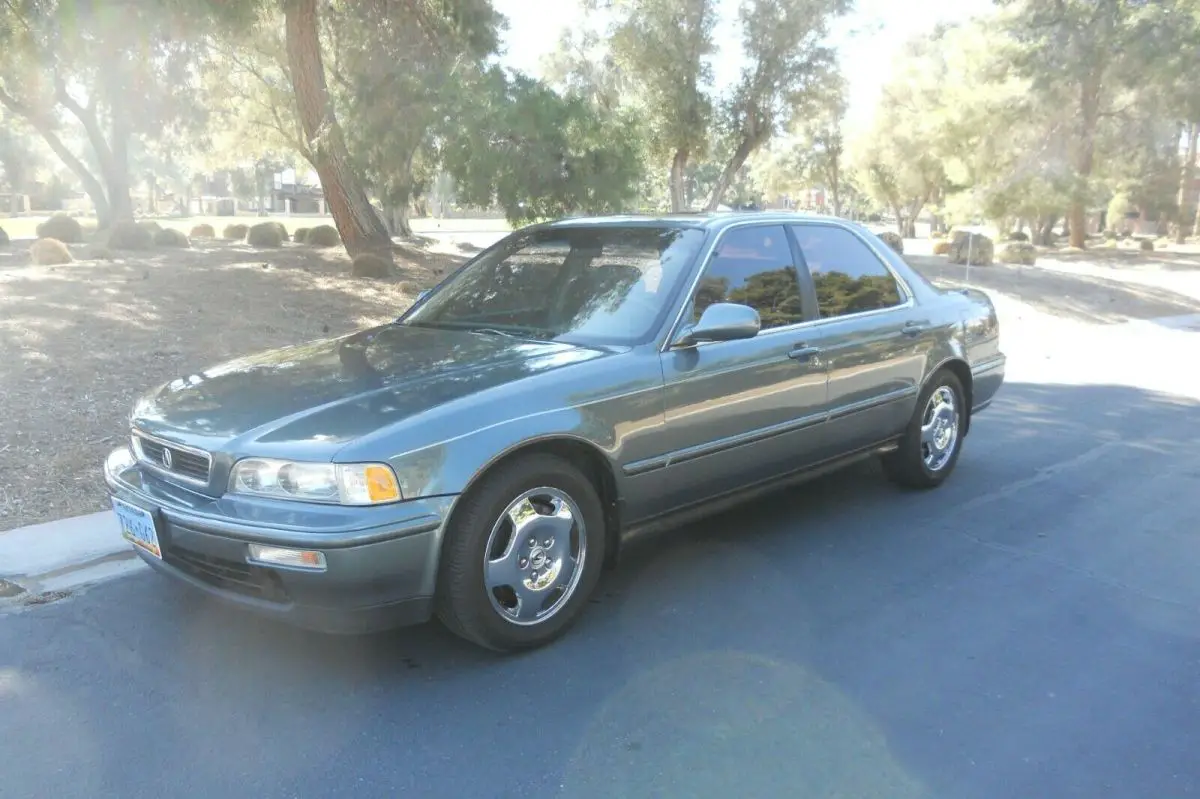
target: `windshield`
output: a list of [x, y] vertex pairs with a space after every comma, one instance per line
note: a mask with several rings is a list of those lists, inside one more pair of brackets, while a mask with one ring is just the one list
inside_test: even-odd
[[701, 230], [666, 227], [589, 227], [542, 229], [515, 233], [478, 257], [400, 321], [406, 325], [455, 328], [585, 344], [633, 345], [648, 341], [658, 329], [706, 235]]

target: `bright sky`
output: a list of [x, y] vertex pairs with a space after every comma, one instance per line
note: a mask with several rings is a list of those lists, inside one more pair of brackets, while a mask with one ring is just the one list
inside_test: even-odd
[[[869, 121], [880, 89], [885, 81], [898, 48], [911, 37], [932, 29], [939, 22], [957, 21], [986, 11], [992, 4], [989, 0], [857, 0], [855, 11], [839, 22], [834, 37], [839, 49], [842, 69], [849, 82], [849, 122], [852, 127]], [[505, 65], [539, 76], [541, 58], [554, 49], [564, 27], [580, 25], [583, 17], [579, 0], [494, 0], [495, 7], [509, 19], [509, 30], [505, 38]], [[741, 59], [740, 32], [736, 19], [738, 0], [719, 0], [720, 18], [717, 28], [717, 40], [723, 46], [713, 65], [718, 88], [736, 80]]]

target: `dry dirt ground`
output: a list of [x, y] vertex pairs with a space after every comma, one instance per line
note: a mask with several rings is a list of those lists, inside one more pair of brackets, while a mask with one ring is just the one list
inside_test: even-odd
[[[0, 247], [0, 497], [0, 530], [94, 511], [105, 507], [100, 465], [105, 453], [125, 439], [127, 414], [135, 398], [155, 385], [235, 356], [342, 333], [392, 318], [409, 305], [418, 290], [429, 285], [476, 249], [466, 242], [471, 236], [448, 235], [440, 245], [397, 252], [399, 274], [395, 280], [376, 281], [349, 277], [345, 253], [290, 244], [279, 250], [257, 250], [239, 242], [195, 241], [191, 250], [156, 250], [147, 254], [117, 253], [115, 261], [80, 261], [60, 268], [29, 265], [27, 240]], [[1098, 249], [1084, 255], [1046, 254], [1036, 267], [996, 266], [964, 269], [941, 258], [912, 254], [908, 258], [920, 272], [942, 284], [970, 284], [1017, 298], [1053, 315], [1099, 325], [1200, 313], [1200, 255], [1193, 253], [1144, 253]], [[72, 246], [78, 258], [87, 257], [88, 245]]]
[[[397, 316], [427, 286], [462, 260], [462, 253], [408, 247], [397, 251], [398, 276], [390, 281], [349, 277], [348, 260], [341, 249], [320, 250], [297, 244], [258, 250], [241, 243], [198, 240], [187, 250], [158, 249], [144, 253], [115, 252], [113, 260], [80, 260], [67, 266], [45, 267], [30, 265], [27, 240], [15, 240], [0, 251], [0, 530], [94, 511], [105, 506], [100, 464], [106, 453], [126, 437], [127, 415], [137, 395], [176, 376], [255, 351], [343, 333]], [[88, 257], [88, 244], [71, 245], [76, 258]]]

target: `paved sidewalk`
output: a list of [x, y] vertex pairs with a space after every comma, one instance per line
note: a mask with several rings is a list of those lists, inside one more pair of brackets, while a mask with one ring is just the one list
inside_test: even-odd
[[17, 586], [29, 594], [62, 590], [120, 575], [141, 566], [129, 545], [120, 535], [114, 515], [109, 510], [92, 514], [0, 532], [0, 582]]

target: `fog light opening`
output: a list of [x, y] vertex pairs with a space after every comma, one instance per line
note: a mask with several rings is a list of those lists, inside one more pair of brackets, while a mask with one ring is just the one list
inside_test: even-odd
[[250, 544], [248, 560], [255, 563], [286, 568], [313, 571], [325, 571], [327, 567], [326, 558], [323, 552], [312, 550], [303, 550], [255, 544]]

